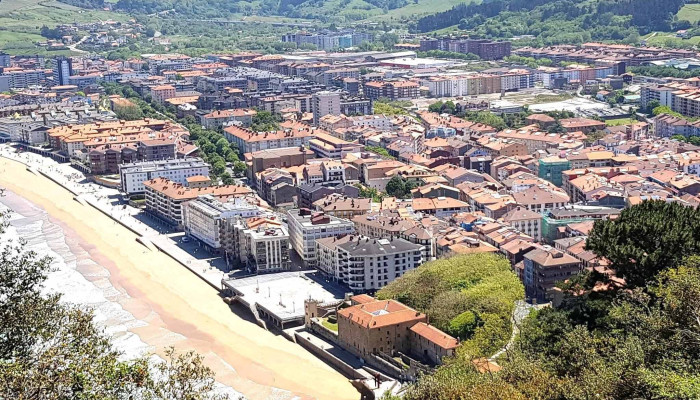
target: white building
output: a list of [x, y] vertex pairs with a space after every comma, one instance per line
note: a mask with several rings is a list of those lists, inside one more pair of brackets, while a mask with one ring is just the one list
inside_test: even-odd
[[180, 184], [186, 184], [186, 178], [194, 176], [209, 176], [209, 165], [200, 158], [185, 158], [181, 159], [175, 159], [155, 161], [129, 163], [120, 165], [121, 190], [125, 193], [130, 194], [142, 193], [145, 191], [144, 182], [155, 178], [163, 177]]
[[32, 117], [6, 117], [4, 118], [0, 118], [0, 137], [7, 138], [13, 142], [19, 142], [21, 139], [21, 127], [25, 124], [33, 121]]
[[226, 247], [232, 247], [233, 239], [226, 236], [232, 230], [226, 226], [232, 226], [232, 222], [238, 217], [248, 218], [260, 215], [261, 211], [259, 207], [249, 203], [245, 198], [235, 198], [226, 203], [216, 200], [212, 195], [205, 195], [184, 203], [182, 210], [184, 230], [187, 234], [199, 240], [215, 252], [221, 252]]
[[423, 263], [423, 246], [399, 238], [383, 239], [375, 239], [357, 235], [349, 235], [342, 237], [330, 237], [317, 240], [318, 269], [337, 280], [349, 286], [351, 290], [357, 292], [374, 291], [382, 288], [407, 272], [416, 268]]
[[245, 261], [246, 267], [255, 272], [262, 273], [278, 272], [290, 269], [291, 265], [289, 254], [290, 237], [286, 228], [282, 225], [278, 223], [263, 219], [259, 225], [256, 220], [248, 223], [248, 227], [237, 233], [241, 244], [239, 251], [239, 255], [240, 259]]
[[354, 224], [349, 220], [338, 218], [319, 212], [312, 212], [306, 209], [292, 209], [287, 212], [288, 223], [290, 240], [292, 248], [296, 251], [307, 266], [314, 266], [317, 264], [316, 253], [317, 246], [315, 241], [322, 238], [350, 234], [354, 232]]
[[377, 130], [384, 131], [391, 130], [393, 127], [392, 119], [386, 116], [382, 114], [383, 115], [367, 115], [348, 117], [348, 119], [352, 122], [353, 126], [364, 128], [372, 128]]

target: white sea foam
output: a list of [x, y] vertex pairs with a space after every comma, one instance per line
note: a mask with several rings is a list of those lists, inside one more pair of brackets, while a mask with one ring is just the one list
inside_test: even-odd
[[[60, 226], [50, 221], [46, 212], [27, 202], [22, 202], [21, 213], [11, 212], [7, 220], [10, 223], [0, 241], [0, 245], [19, 244], [21, 238], [24, 242], [24, 250], [33, 251], [40, 257], [49, 256], [52, 260], [51, 265], [52, 269], [45, 283], [45, 293], [61, 293], [62, 301], [91, 309], [94, 313], [94, 321], [111, 339], [115, 347], [123, 353], [122, 359], [130, 359], [153, 353], [155, 349], [129, 330], [149, 325], [146, 321], [137, 318], [119, 303], [129, 299], [129, 295], [122, 289], [114, 287], [109, 279], [110, 275], [108, 270], [90, 258], [89, 253], [78, 243], [72, 243]], [[2, 203], [15, 204], [21, 200], [11, 193], [0, 200], [0, 212], [9, 210], [8, 206]], [[231, 399], [237, 399], [242, 395], [229, 387], [219, 384], [217, 390], [222, 393], [228, 393]], [[183, 337], [174, 332], [166, 332], [163, 336], [171, 338], [174, 343]], [[152, 355], [153, 361], [162, 359]]]

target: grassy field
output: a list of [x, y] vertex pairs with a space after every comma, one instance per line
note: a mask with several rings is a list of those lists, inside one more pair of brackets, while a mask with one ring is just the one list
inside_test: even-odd
[[51, 27], [61, 24], [77, 22], [91, 22], [111, 20], [126, 21], [130, 18], [126, 15], [98, 10], [85, 10], [52, 0], [2, 0], [0, 8], [0, 49], [8, 53], [21, 55], [26, 54], [40, 54], [61, 55], [71, 53], [67, 51], [53, 51], [49, 52], [33, 44], [38, 41], [46, 40], [39, 35], [41, 27], [45, 25]]
[[700, 44], [700, 36], [695, 36], [688, 39], [683, 39], [676, 37], [676, 33], [662, 32], [654, 32], [644, 37], [648, 46], [654, 46], [661, 47], [668, 46], [669, 44], [677, 46], [680, 45], [696, 45]]
[[379, 15], [369, 18], [370, 20], [383, 21], [395, 19], [399, 19], [416, 15], [422, 15], [435, 13], [445, 11], [461, 3], [468, 3], [472, 1], [468, 0], [417, 0], [417, 2], [413, 2], [403, 7], [389, 11], [385, 14]]
[[700, 4], [687, 4], [680, 9], [677, 16], [679, 20], [687, 20], [692, 23], [700, 21]]
[[608, 120], [604, 122], [606, 122], [606, 126], [611, 126], [629, 125], [637, 122], [637, 121], [631, 118], [623, 118], [621, 119]]

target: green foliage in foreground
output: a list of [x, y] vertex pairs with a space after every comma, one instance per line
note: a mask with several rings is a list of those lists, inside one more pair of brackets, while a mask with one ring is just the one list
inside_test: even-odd
[[[96, 326], [92, 312], [62, 302], [60, 294], [45, 295], [42, 287], [50, 270], [50, 259], [37, 257], [36, 253], [24, 251], [21, 245], [6, 245], [0, 253], [0, 399], [141, 399], [145, 400], [186, 399], [222, 399], [226, 397], [213, 394], [214, 382], [213, 372], [203, 364], [200, 356], [191, 352], [177, 355], [172, 348], [167, 350], [165, 361], [153, 363], [146, 357], [123, 361], [122, 355], [112, 344], [101, 328]], [[0, 227], [0, 234], [7, 235]]]
[[587, 241], [587, 248], [611, 261], [618, 275], [626, 279], [627, 286], [642, 287], [653, 279], [659, 273], [668, 268], [677, 267], [687, 255], [700, 254], [700, 211], [677, 203], [668, 203], [661, 201], [647, 201], [635, 207], [625, 209], [617, 219], [597, 221]]
[[[601, 283], [607, 283], [606, 277], [596, 273], [585, 273], [563, 285], [563, 300], [557, 308], [548, 307], [535, 312], [524, 320], [516, 341], [497, 361], [503, 370], [493, 373], [478, 373], [472, 362], [474, 355], [462, 348], [456, 358], [449, 360], [432, 375], [424, 376], [406, 391], [405, 400], [555, 400], [624, 399], [687, 400], [700, 398], [700, 252], [697, 222], [700, 211], [674, 204], [649, 202], [626, 210], [615, 222], [596, 223], [591, 236], [590, 246], [596, 254], [611, 260], [611, 266], [628, 279], [624, 289], [592, 290]], [[449, 273], [449, 268], [440, 273], [436, 272], [412, 287], [415, 293], [397, 292], [420, 304], [435, 296], [431, 293], [444, 287], [442, 276]]]
[[477, 254], [473, 255], [461, 255], [429, 262], [397, 279], [378, 292], [378, 298], [392, 298], [426, 313], [429, 317], [431, 324], [453, 335], [467, 340], [462, 344], [461, 351], [473, 356], [483, 356], [492, 354], [507, 342], [511, 334], [511, 324], [510, 320], [515, 301], [524, 298], [524, 289], [505, 258], [491, 254]]

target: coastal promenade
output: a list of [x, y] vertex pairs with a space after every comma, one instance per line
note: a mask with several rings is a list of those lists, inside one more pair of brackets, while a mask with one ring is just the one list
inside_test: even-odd
[[66, 164], [60, 164], [53, 160], [34, 153], [25, 152], [17, 154], [11, 146], [3, 145], [0, 149], [0, 156], [25, 164], [30, 172], [43, 175], [72, 193], [79, 203], [92, 206], [113, 220], [138, 235], [137, 241], [150, 251], [162, 251], [217, 290], [221, 291], [221, 279], [225, 277], [225, 273], [214, 268], [206, 261], [198, 259], [179, 247], [171, 238], [134, 217], [139, 210], [124, 204], [115, 204], [113, 200], [119, 196], [119, 192], [115, 189], [106, 188], [93, 183], [87, 183], [85, 175]]
[[[218, 287], [223, 272], [210, 267], [203, 271], [208, 261], [192, 256], [189, 270], [164, 251], [153, 250], [159, 240], [167, 240], [181, 252], [184, 246], [157, 225], [136, 220], [128, 207], [124, 208], [116, 191], [85, 182], [84, 177], [69, 165], [60, 164], [33, 154], [15, 153], [14, 147], [0, 146], [0, 186], [45, 210], [49, 217], [81, 241], [93, 259], [109, 270], [109, 280], [127, 294], [129, 299], [122, 304], [123, 308], [148, 324], [128, 327], [129, 331], [135, 333], [159, 355], [170, 345], [181, 351], [193, 350], [205, 356], [205, 363], [216, 372], [217, 381], [232, 388], [252, 400], [272, 399], [276, 400], [313, 399], [356, 400], [360, 395], [346, 378], [305, 349], [282, 336], [264, 330], [246, 316], [232, 312], [231, 307], [222, 301], [219, 293], [207, 279], [193, 278], [192, 270], [211, 275]], [[102, 208], [90, 204], [91, 199]]]

